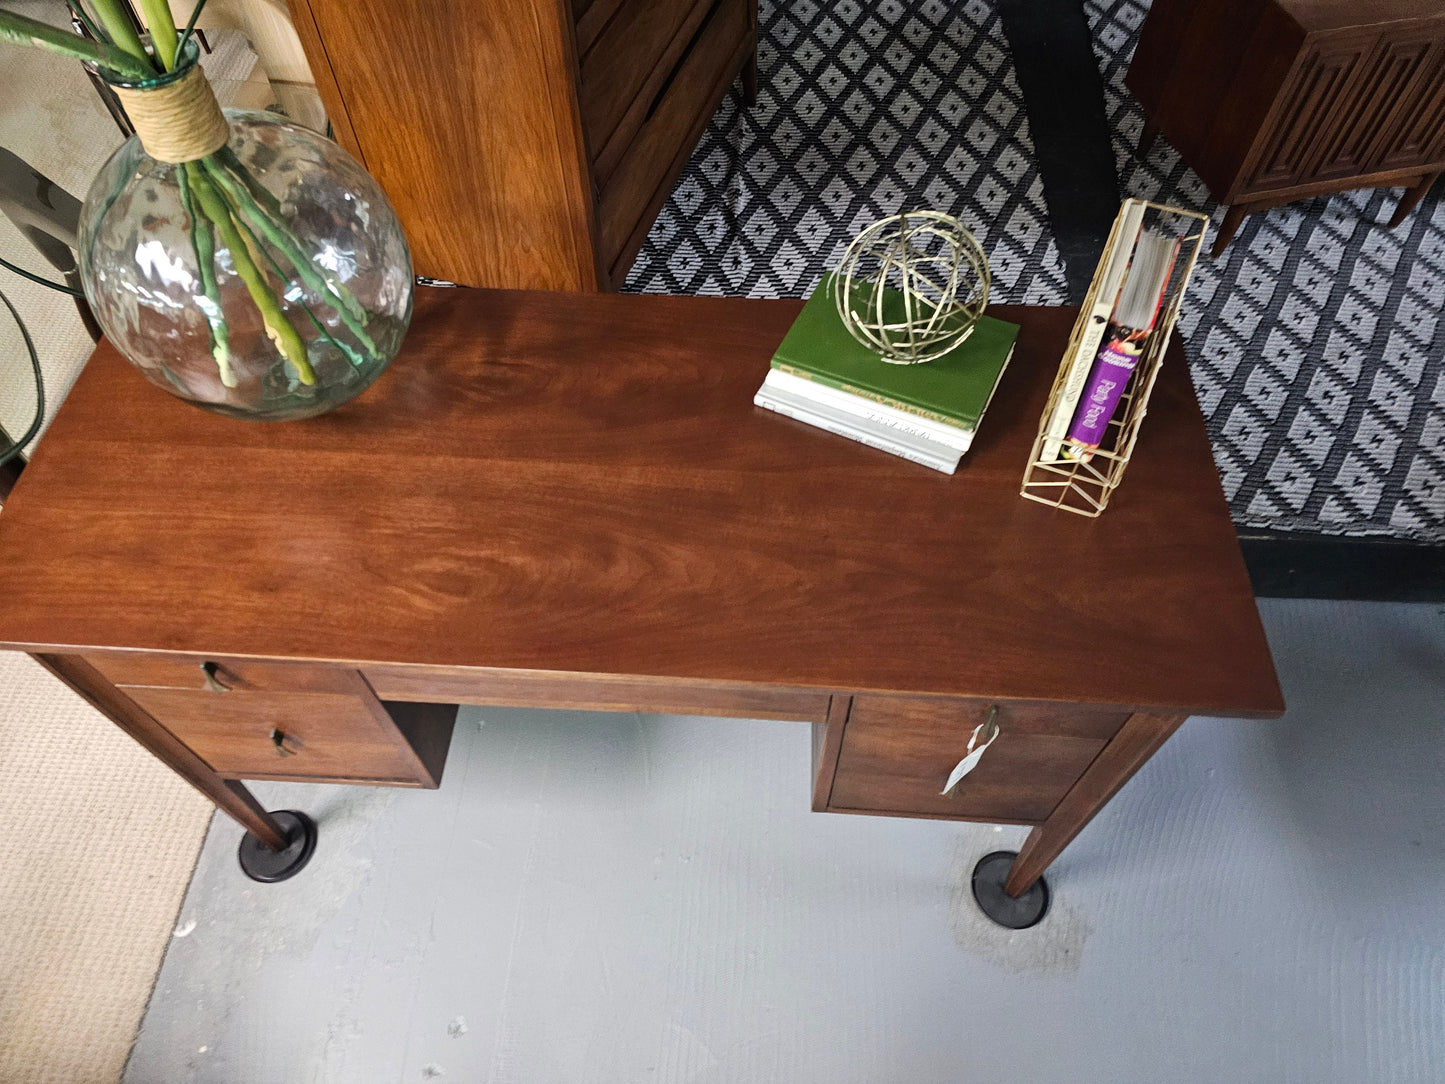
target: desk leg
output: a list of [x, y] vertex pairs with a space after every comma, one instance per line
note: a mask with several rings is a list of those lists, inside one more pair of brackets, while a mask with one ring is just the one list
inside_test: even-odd
[[1096, 758], [1043, 824], [1033, 829], [1010, 869], [1003, 889], [1016, 899], [1030, 888], [1064, 849], [1123, 785], [1169, 738], [1187, 716], [1134, 713]]
[[812, 809], [817, 812], [826, 812], [829, 808], [830, 797], [841, 747], [843, 730], [851, 710], [853, 697], [835, 693], [830, 699], [826, 719], [813, 724], [813, 777], [814, 781]]
[[32, 654], [33, 658], [172, 769], [184, 778], [267, 847], [275, 851], [287, 849], [288, 832], [265, 810], [242, 784], [221, 778], [187, 747], [119, 690], [80, 655]]

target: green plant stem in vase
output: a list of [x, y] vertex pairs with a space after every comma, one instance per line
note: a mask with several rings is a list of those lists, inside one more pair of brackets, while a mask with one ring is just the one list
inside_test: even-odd
[[393, 209], [371, 177], [337, 144], [267, 113], [221, 110], [202, 72], [192, 31], [199, 5], [184, 31], [178, 32], [165, 0], [138, 0], [152, 45], [139, 38], [117, 0], [90, 0], [84, 21], [100, 35], [94, 41], [0, 10], [0, 42], [36, 46], [88, 63], [115, 91], [137, 131], [110, 159], [93, 182], [81, 214], [80, 269], [86, 295], [106, 336], [149, 380], [207, 409], [239, 417], [277, 419], [317, 415], [359, 394], [383, 371], [399, 347], [410, 319], [413, 281], [409, 251]]

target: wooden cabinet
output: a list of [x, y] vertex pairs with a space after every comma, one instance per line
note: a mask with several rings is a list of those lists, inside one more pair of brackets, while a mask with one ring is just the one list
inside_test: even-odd
[[1215, 255], [1225, 247], [1245, 214], [1302, 198], [1355, 188], [1401, 186], [1407, 189], [1389, 224], [1400, 224], [1445, 167], [1445, 7], [1436, 0], [1251, 0], [1155, 0], [1145, 21], [1126, 81], [1147, 115], [1141, 154], [1161, 131], [1229, 210], [1216, 240]]
[[339, 141], [361, 160], [387, 191], [406, 229], [418, 274], [468, 285], [559, 290], [607, 290], [619, 286], [710, 117], [733, 79], [743, 71], [750, 96], [755, 88], [756, 0], [435, 0], [420, 6], [393, 0], [292, 0], [293, 15]]

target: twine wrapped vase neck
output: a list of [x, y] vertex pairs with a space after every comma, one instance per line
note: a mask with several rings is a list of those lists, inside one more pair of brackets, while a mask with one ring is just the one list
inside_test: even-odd
[[229, 138], [229, 127], [208, 81], [199, 66], [191, 66], [174, 80], [151, 86], [112, 84], [112, 88], [122, 104], [146, 153], [158, 161], [176, 164], [202, 159], [226, 146]]

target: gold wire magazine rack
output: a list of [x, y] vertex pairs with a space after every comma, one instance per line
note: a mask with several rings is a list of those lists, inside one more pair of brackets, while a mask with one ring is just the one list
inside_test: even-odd
[[[1162, 361], [1183, 304], [1187, 285], [1202, 248], [1209, 217], [1203, 214], [1131, 198], [1122, 204], [1073, 330], [1042, 416], [1020, 491], [1022, 497], [1092, 518], [1101, 514], [1128, 466]], [[1064, 438], [1102, 341], [1101, 330], [1115, 298], [1103, 296], [1108, 278], [1117, 290], [1118, 277], [1109, 273], [1117, 250], [1127, 244], [1131, 256], [1138, 236], [1149, 229], [1180, 239], [1180, 248], [1164, 290], [1158, 316], [1098, 448], [1085, 458], [1070, 458]]]

